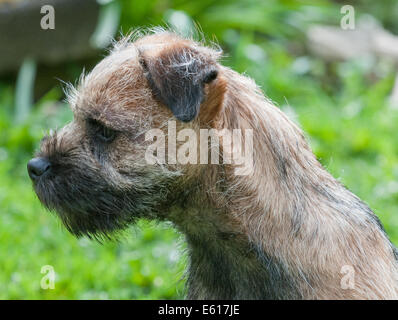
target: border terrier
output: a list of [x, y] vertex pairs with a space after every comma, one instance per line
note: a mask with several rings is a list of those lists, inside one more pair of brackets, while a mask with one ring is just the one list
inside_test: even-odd
[[[364, 203], [329, 174], [316, 159], [299, 127], [267, 99], [253, 80], [220, 64], [221, 50], [215, 45], [208, 46], [166, 30], [157, 30], [126, 38], [115, 45], [109, 54], [89, 74], [82, 76], [77, 87], [70, 86], [67, 93], [74, 118], [72, 122], [43, 138], [39, 152], [27, 165], [38, 199], [50, 210], [56, 212], [68, 230], [74, 235], [95, 238], [109, 237], [141, 218], [171, 221], [186, 237], [189, 255], [187, 278], [187, 299], [396, 299], [398, 295], [397, 251], [388, 238], [379, 220]], [[212, 129], [218, 133], [223, 129], [251, 129], [253, 133], [253, 167], [248, 175], [236, 175], [236, 163], [148, 163], [144, 157], [150, 142], [144, 133], [158, 127], [169, 138], [166, 128], [169, 121], [175, 121], [177, 130], [191, 129], [198, 134], [203, 129]], [[166, 154], [177, 151], [168, 145]], [[223, 159], [223, 146], [217, 156]], [[208, 143], [209, 152], [213, 145]]]

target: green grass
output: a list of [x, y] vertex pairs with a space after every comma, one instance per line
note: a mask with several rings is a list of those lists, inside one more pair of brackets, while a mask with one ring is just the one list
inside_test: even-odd
[[[398, 110], [389, 106], [388, 99], [394, 80], [394, 67], [389, 62], [365, 60], [328, 64], [308, 55], [303, 44], [303, 33], [310, 20], [337, 23], [339, 16], [338, 7], [327, 1], [266, 1], [233, 2], [208, 0], [200, 2], [173, 1], [168, 6], [160, 1], [138, 2], [133, 9], [128, 1], [123, 1], [122, 27], [125, 32], [132, 26], [142, 24], [157, 24], [173, 15], [171, 9], [181, 10], [198, 21], [209, 39], [214, 34], [228, 55], [222, 62], [253, 77], [271, 99], [302, 126], [317, 157], [333, 175], [371, 206], [381, 219], [394, 243], [398, 244], [398, 133], [396, 129]], [[71, 119], [71, 113], [65, 105], [57, 102], [62, 98], [61, 89], [55, 88], [39, 101], [24, 123], [16, 124], [13, 104], [15, 100], [13, 87], [0, 83], [0, 279], [0, 299], [154, 299], [183, 298], [183, 273], [186, 258], [181, 249], [184, 245], [180, 235], [167, 225], [143, 221], [129, 230], [121, 241], [101, 244], [84, 239], [77, 240], [64, 230], [57, 218], [44, 210], [33, 192], [26, 170], [26, 163], [37, 147], [43, 133], [50, 128], [59, 127]], [[43, 265], [53, 265], [56, 274], [55, 290], [40, 289], [41, 269]], [[386, 16], [387, 24], [392, 28], [398, 27], [387, 13], [377, 9], [378, 17]], [[310, 9], [317, 14], [307, 14]]]

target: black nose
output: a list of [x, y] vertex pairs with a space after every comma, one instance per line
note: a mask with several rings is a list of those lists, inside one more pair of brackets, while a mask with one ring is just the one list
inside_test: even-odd
[[43, 158], [34, 158], [29, 161], [27, 166], [28, 172], [29, 175], [32, 180], [36, 180], [37, 179], [50, 169], [51, 165], [49, 161], [47, 159]]

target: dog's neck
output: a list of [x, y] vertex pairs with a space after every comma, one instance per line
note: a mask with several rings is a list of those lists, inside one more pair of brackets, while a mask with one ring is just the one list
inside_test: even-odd
[[[194, 298], [341, 298], [396, 296], [395, 264], [390, 243], [379, 226], [379, 222], [368, 207], [336, 181], [318, 162], [309, 147], [300, 129], [264, 97], [252, 81], [226, 69], [225, 75], [228, 79], [228, 87], [224, 102], [225, 107], [220, 121], [222, 128], [254, 128], [254, 167], [252, 176], [234, 176], [233, 166], [209, 167], [201, 183], [205, 184], [206, 194], [195, 197], [194, 213], [186, 214], [187, 222], [179, 225], [187, 237], [191, 261], [189, 271], [189, 297]], [[341, 269], [347, 265], [353, 267], [357, 272], [357, 291], [341, 289]], [[365, 273], [376, 274], [380, 264], [391, 271], [389, 280], [378, 278], [379, 287], [369, 290], [370, 284]], [[368, 261], [375, 258], [368, 250], [386, 258], [377, 264]], [[347, 250], [349, 243], [354, 246]]]

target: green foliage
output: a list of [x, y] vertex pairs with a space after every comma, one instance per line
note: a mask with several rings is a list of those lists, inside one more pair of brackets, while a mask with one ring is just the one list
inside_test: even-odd
[[[190, 24], [192, 19], [200, 25], [207, 39], [218, 41], [226, 53], [223, 63], [254, 78], [269, 98], [302, 126], [315, 153], [326, 168], [337, 178], [372, 207], [381, 219], [393, 241], [398, 244], [398, 154], [398, 132], [394, 129], [398, 119], [398, 110], [390, 106], [388, 100], [394, 81], [394, 67], [387, 62], [365, 59], [341, 63], [328, 64], [308, 55], [303, 44], [305, 30], [310, 23], [319, 21], [337, 24], [341, 16], [339, 6], [329, 1], [258, 0], [240, 1], [213, 0], [193, 1], [172, 0], [134, 1], [122, 0], [121, 24], [124, 33], [137, 26], [157, 25], [165, 22], [176, 25]], [[184, 247], [179, 235], [167, 225], [143, 222], [127, 231], [121, 242], [108, 242], [101, 244], [83, 239], [77, 240], [66, 232], [55, 217], [44, 210], [34, 194], [26, 170], [26, 163], [33, 153], [46, 130], [62, 126], [73, 118], [70, 111], [62, 102], [62, 90], [56, 87], [36, 103], [34, 110], [23, 123], [15, 123], [14, 88], [0, 83], [0, 231], [1, 250], [0, 255], [0, 299], [98, 299], [102, 298], [127, 299], [157, 299], [182, 298], [184, 281], [180, 281], [186, 263], [180, 247]], [[56, 273], [55, 290], [40, 289], [41, 269], [43, 265], [52, 265]], [[390, 11], [377, 10], [377, 15], [393, 28], [397, 26], [391, 18]], [[358, 6], [364, 3], [371, 5], [371, 1], [361, 1]]]

